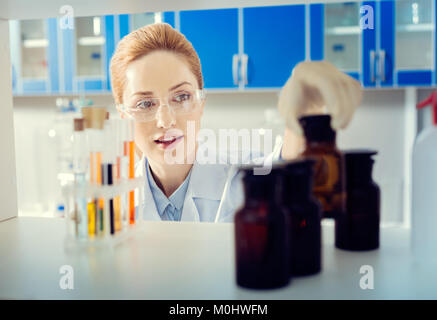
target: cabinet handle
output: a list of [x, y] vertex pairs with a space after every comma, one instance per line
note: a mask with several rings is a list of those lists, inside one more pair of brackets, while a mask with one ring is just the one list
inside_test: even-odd
[[381, 81], [384, 82], [386, 81], [385, 62], [386, 54], [385, 50], [380, 50], [380, 56], [379, 60], [380, 68]]
[[371, 83], [375, 83], [375, 52], [374, 50], [370, 50], [370, 81]]
[[241, 72], [242, 74], [243, 84], [246, 85], [248, 84], [247, 70], [248, 62], [248, 55], [246, 54], [242, 54], [242, 58], [241, 56], [242, 62]]
[[238, 70], [239, 56], [238, 54], [234, 54], [233, 57], [232, 71], [233, 77], [233, 83], [234, 85], [238, 85]]

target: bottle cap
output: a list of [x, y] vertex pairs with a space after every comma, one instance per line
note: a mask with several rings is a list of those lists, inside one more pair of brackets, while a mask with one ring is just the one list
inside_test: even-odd
[[433, 122], [434, 126], [437, 126], [437, 90], [432, 93], [431, 94], [428, 98], [417, 104], [417, 108], [420, 109], [425, 107], [429, 105], [430, 106], [434, 109], [432, 110], [433, 114]]
[[312, 190], [313, 184], [314, 164], [315, 166], [316, 161], [315, 159], [305, 158], [298, 158], [298, 159], [284, 163], [282, 169], [282, 173], [284, 186], [283, 191], [284, 191], [283, 200], [284, 203], [289, 203], [293, 201], [301, 201], [307, 199], [310, 195]]
[[270, 173], [265, 175], [257, 174], [255, 168], [261, 168], [261, 165], [244, 165], [239, 167], [239, 172], [243, 173], [243, 182], [245, 187], [245, 191], [246, 197], [272, 200], [272, 201], [276, 200], [276, 196], [280, 195], [282, 193], [277, 188], [282, 184], [277, 184], [277, 180], [280, 175], [282, 165], [274, 164], [272, 167]]
[[84, 119], [82, 118], [77, 118], [75, 119], [74, 120], [74, 131], [83, 131], [84, 129]]
[[369, 149], [349, 149], [343, 151], [345, 158], [352, 159], [356, 161], [360, 159], [370, 159], [371, 156], [378, 154], [379, 153], [375, 150]]
[[347, 181], [346, 185], [350, 186], [352, 182], [357, 181], [368, 181], [371, 177], [372, 172], [372, 168], [374, 161], [371, 157], [379, 153], [375, 150], [365, 149], [350, 149], [342, 152], [344, 156], [345, 161], [346, 177]]
[[85, 120], [85, 128], [89, 128], [98, 129], [102, 130], [104, 127], [104, 123], [106, 115], [106, 109], [102, 107], [83, 107], [82, 109], [82, 113]]
[[325, 114], [323, 115], [310, 115], [301, 117], [299, 120], [304, 132], [304, 135], [307, 141], [316, 142], [331, 142], [335, 141], [336, 136], [336, 132], [332, 129], [331, 124], [331, 116]]

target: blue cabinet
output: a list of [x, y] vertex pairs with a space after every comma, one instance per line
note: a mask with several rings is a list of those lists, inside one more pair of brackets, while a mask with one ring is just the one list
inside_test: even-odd
[[205, 83], [205, 88], [240, 88], [273, 88], [282, 87], [291, 74], [292, 70], [296, 64], [305, 59], [305, 6], [300, 4], [295, 6], [257, 7], [253, 8], [188, 11], [180, 12], [180, 30], [192, 43], [200, 57]]
[[[305, 5], [293, 5], [291, 6], [261, 7], [249, 8], [243, 9], [243, 24], [244, 54], [247, 55], [247, 61], [243, 61], [243, 80], [246, 87], [251, 88], [274, 87], [282, 87], [290, 76], [292, 70], [297, 63], [305, 60]], [[244, 66], [246, 62], [248, 67]]]
[[238, 42], [238, 9], [224, 9], [220, 10], [184, 11], [180, 13], [180, 30], [192, 44], [194, 48], [197, 52], [201, 62], [205, 88], [233, 88], [238, 87], [237, 70], [238, 55], [239, 51]]
[[118, 41], [131, 31], [145, 25], [158, 22], [166, 22], [181, 31], [193, 45], [201, 61], [205, 88], [238, 90], [282, 87], [290, 75], [295, 65], [305, 59], [330, 61], [341, 70], [357, 79], [366, 87], [431, 86], [437, 83], [436, 25], [437, 17], [437, 0], [375, 0], [371, 1], [224, 9], [114, 15], [75, 18], [75, 29], [61, 29], [58, 19], [11, 21], [10, 28], [13, 93], [17, 95], [92, 92], [110, 92], [109, 63]]
[[428, 86], [436, 82], [435, 75], [436, 56], [434, 47], [436, 42], [436, 0], [383, 0], [379, 1], [365, 1], [360, 3], [310, 4], [310, 56], [312, 60], [318, 60], [325, 59], [333, 63], [342, 70], [360, 80], [365, 87], [390, 87], [416, 85], [421, 86]]

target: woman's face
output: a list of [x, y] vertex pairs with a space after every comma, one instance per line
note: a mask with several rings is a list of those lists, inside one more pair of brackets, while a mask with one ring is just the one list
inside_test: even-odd
[[[162, 102], [160, 106], [156, 108], [156, 115], [148, 122], [136, 121], [135, 126], [135, 144], [150, 161], [156, 163], [165, 163], [164, 154], [170, 152], [174, 153], [184, 145], [184, 163], [187, 163], [187, 157], [195, 150], [197, 133], [200, 126], [200, 120], [203, 113], [204, 101], [197, 102], [195, 107], [190, 113], [179, 113], [167, 105], [167, 101], [179, 99], [187, 99], [187, 94], [192, 93], [199, 89], [196, 78], [183, 58], [173, 53], [165, 51], [155, 51], [130, 63], [126, 72], [126, 78], [127, 82], [123, 94], [123, 102], [126, 107], [139, 106], [144, 108], [150, 105], [151, 98], [159, 98]], [[194, 126], [195, 134], [193, 140], [192, 133], [187, 132], [188, 123]], [[191, 145], [187, 148], [187, 140]]]

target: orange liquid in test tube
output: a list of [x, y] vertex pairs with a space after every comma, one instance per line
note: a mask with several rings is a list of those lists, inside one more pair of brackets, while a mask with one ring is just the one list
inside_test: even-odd
[[[95, 206], [94, 201], [92, 198], [91, 201], [87, 203], [88, 219], [88, 232], [90, 237], [94, 237], [94, 236], [96, 232], [96, 210]], [[94, 154], [92, 151], [90, 154], [90, 181], [92, 184], [95, 180], [94, 165]]]
[[[104, 208], [104, 200], [105, 199], [102, 198], [98, 199], [98, 206], [97, 210], [98, 214], [97, 217], [98, 221], [99, 229], [96, 233], [103, 233], [104, 229], [104, 224], [103, 220], [104, 220], [103, 214]], [[101, 171], [102, 156], [101, 152], [97, 152], [96, 155], [96, 175], [97, 183], [98, 185], [102, 185], [102, 169]]]
[[[120, 195], [119, 195], [114, 198], [115, 222], [115, 228], [116, 232], [121, 230], [122, 225], [121, 218], [121, 199]], [[117, 157], [116, 165], [115, 168], [115, 172], [114, 176], [116, 177], [117, 181], [119, 181], [121, 177], [120, 167], [121, 163], [121, 161], [120, 157]]]
[[[134, 141], [129, 141], [129, 178], [131, 179], [135, 178], [134, 159], [135, 153], [135, 145]], [[134, 192], [133, 190], [129, 192], [129, 220], [130, 224], [134, 224], [135, 222], [135, 203]]]

